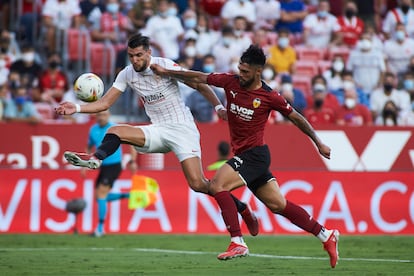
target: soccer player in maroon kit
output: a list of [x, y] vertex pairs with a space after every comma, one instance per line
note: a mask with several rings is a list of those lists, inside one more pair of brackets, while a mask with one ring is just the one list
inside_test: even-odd
[[278, 92], [274, 91], [265, 83], [261, 79], [261, 73], [266, 62], [266, 58], [261, 47], [251, 45], [241, 56], [239, 64], [239, 74], [217, 73], [210, 74], [188, 70], [175, 71], [166, 69], [158, 65], [151, 65], [151, 69], [156, 73], [162, 76], [169, 76], [184, 81], [190, 81], [196, 83], [205, 83], [224, 88], [227, 100], [227, 111], [231, 140], [234, 156], [216, 172], [210, 186], [210, 192], [214, 197], [221, 209], [223, 218], [231, 237], [231, 243], [226, 251], [218, 255], [218, 260], [225, 260], [248, 255], [249, 251], [247, 246], [243, 240], [235, 204], [231, 197], [230, 191], [245, 185], [274, 213], [282, 215], [302, 229], [314, 235], [322, 241], [324, 249], [329, 253], [331, 267], [335, 268], [338, 258], [338, 230], [329, 230], [320, 224], [301, 207], [286, 199], [282, 194], [275, 178], [269, 170], [270, 162], [270, 154], [268, 146], [264, 142], [264, 130], [271, 110], [277, 110], [292, 121], [300, 130], [312, 139], [322, 156], [329, 159], [331, 150], [317, 136], [313, 128], [307, 120], [295, 110], [289, 104]]

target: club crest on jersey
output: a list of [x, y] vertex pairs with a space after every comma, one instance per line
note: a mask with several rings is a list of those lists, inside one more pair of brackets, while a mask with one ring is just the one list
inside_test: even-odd
[[258, 108], [261, 104], [261, 100], [259, 98], [255, 98], [253, 101], [253, 106], [254, 108]]

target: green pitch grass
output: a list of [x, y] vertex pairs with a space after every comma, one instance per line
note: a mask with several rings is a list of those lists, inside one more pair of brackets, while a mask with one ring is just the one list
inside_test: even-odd
[[272, 236], [244, 237], [250, 249], [250, 256], [226, 261], [218, 261], [215, 256], [226, 248], [230, 239], [226, 236], [188, 235], [108, 235], [101, 238], [93, 238], [83, 234], [75, 235], [70, 234], [58, 235], [17, 235], [1, 234], [0, 239], [0, 275], [194, 275], [225, 276], [242, 275], [397, 275], [414, 275], [414, 236], [340, 236], [340, 262], [334, 270], [330, 268], [328, 258], [319, 241], [310, 235], [296, 236]]

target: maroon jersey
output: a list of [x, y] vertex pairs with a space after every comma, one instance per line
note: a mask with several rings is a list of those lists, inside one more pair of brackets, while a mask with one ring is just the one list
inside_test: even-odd
[[239, 75], [222, 73], [213, 73], [209, 75], [207, 80], [208, 84], [224, 88], [227, 101], [227, 107], [228, 121], [233, 151], [236, 155], [251, 148], [264, 145], [264, 129], [271, 111], [276, 110], [286, 116], [292, 112], [292, 108], [289, 104], [278, 92], [274, 91], [263, 82], [260, 89], [249, 91], [241, 87], [239, 83]]

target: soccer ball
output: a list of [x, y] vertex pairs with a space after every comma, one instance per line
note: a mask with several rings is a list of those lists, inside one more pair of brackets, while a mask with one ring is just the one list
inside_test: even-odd
[[101, 98], [104, 92], [104, 83], [100, 77], [93, 73], [84, 73], [77, 78], [74, 85], [74, 92], [77, 98], [85, 102], [93, 102]]

